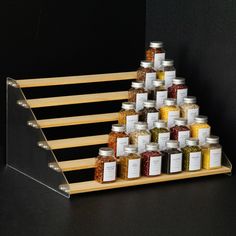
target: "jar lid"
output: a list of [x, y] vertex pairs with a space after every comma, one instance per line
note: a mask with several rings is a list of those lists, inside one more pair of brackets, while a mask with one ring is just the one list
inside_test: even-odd
[[166, 143], [166, 147], [169, 148], [178, 148], [179, 146], [179, 142], [176, 140], [168, 140]]
[[146, 68], [152, 68], [154, 66], [153, 62], [149, 61], [144, 61], [146, 60], [142, 61], [141, 60], [140, 66]]
[[137, 122], [134, 124], [136, 130], [145, 130], [149, 127], [148, 126], [146, 122], [139, 122], [141, 121]]
[[167, 60], [163, 60], [162, 63], [163, 66], [173, 66], [174, 65], [174, 61], [169, 59], [165, 59]]
[[206, 142], [210, 144], [218, 144], [219, 142], [219, 137], [218, 136], [210, 135], [210, 136], [206, 138]]
[[175, 125], [179, 126], [183, 126], [187, 125], [187, 119], [181, 118], [176, 118], [174, 121]]
[[122, 104], [122, 108], [126, 110], [136, 109], [135, 108], [135, 103], [131, 102], [123, 102]]
[[138, 150], [136, 145], [128, 145], [127, 147], [126, 145], [124, 149], [125, 153], [129, 154], [130, 153], [137, 153], [137, 149]]
[[179, 77], [177, 77], [173, 79], [173, 84], [177, 85], [181, 84], [185, 84], [185, 78]]
[[120, 124], [113, 124], [112, 127], [112, 131], [117, 132], [125, 132], [125, 126]]
[[159, 80], [154, 80], [153, 82], [153, 86], [156, 87], [163, 86], [164, 84], [164, 80], [157, 79]]
[[191, 146], [197, 146], [199, 144], [199, 140], [195, 138], [190, 138], [186, 139], [186, 145]]
[[194, 96], [188, 96], [184, 98], [184, 103], [188, 104], [192, 104], [196, 103], [196, 97]]
[[144, 82], [140, 81], [133, 81], [131, 85], [132, 88], [144, 88]]
[[163, 47], [163, 42], [159, 41], [151, 41], [150, 43], [150, 47], [153, 48], [159, 48]]
[[99, 155], [102, 156], [113, 156], [114, 152], [112, 148], [107, 147], [103, 147], [99, 149]]
[[152, 142], [148, 144], [146, 144], [146, 151], [157, 151], [159, 147], [158, 143]]
[[199, 115], [200, 116], [196, 116], [194, 120], [195, 120], [196, 123], [207, 123], [208, 119], [208, 117], [207, 116]]
[[161, 128], [167, 128], [167, 122], [163, 120], [159, 120], [154, 122], [154, 127]]
[[155, 107], [155, 100], [148, 100], [143, 103], [145, 105], [143, 106], [147, 108], [151, 108]]
[[168, 98], [164, 100], [164, 104], [168, 106], [176, 105], [176, 99], [172, 98]]

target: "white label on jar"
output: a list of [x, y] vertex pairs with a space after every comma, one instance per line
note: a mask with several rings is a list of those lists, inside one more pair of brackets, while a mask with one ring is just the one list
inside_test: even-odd
[[128, 163], [128, 178], [138, 178], [140, 175], [140, 165], [141, 159], [139, 158], [140, 159], [129, 160]]
[[138, 138], [138, 153], [141, 153], [145, 151], [145, 148], [146, 144], [150, 143], [151, 137], [151, 135], [139, 135]]
[[175, 70], [173, 71], [165, 71], [164, 73], [165, 87], [167, 88], [171, 86], [172, 86], [173, 79], [176, 77], [176, 72]]
[[199, 108], [196, 108], [192, 109], [188, 109], [187, 112], [187, 118], [188, 124], [192, 124], [194, 121], [195, 117], [199, 115]]
[[220, 148], [216, 148], [218, 149], [214, 149], [210, 150], [210, 168], [218, 167], [222, 166], [221, 165], [222, 149]]
[[143, 109], [144, 105], [143, 103], [146, 101], [147, 101], [148, 95], [147, 93], [137, 93], [136, 96], [136, 111], [138, 111], [142, 109]]
[[177, 153], [179, 154], [171, 154], [170, 159], [170, 173], [173, 173], [182, 171], [182, 153]]
[[114, 181], [116, 178], [116, 162], [106, 162], [108, 163], [104, 163], [103, 179], [104, 182], [109, 181]]
[[159, 113], [158, 112], [154, 112], [152, 113], [148, 113], [147, 116], [147, 120], [148, 128], [149, 130], [153, 128], [155, 120], [156, 121], [158, 121], [159, 117]]
[[130, 116], [126, 116], [126, 133], [129, 133], [134, 131], [134, 125], [137, 121], [138, 123], [138, 115], [128, 115]]
[[128, 137], [124, 137], [122, 138], [117, 138], [117, 143], [116, 156], [123, 156], [124, 154], [124, 147], [128, 145], [129, 143], [129, 139]]
[[145, 89], [149, 89], [153, 88], [153, 81], [156, 80], [156, 72], [152, 72], [150, 73], [146, 73], [145, 84]]
[[170, 132], [166, 132], [164, 133], [159, 133], [158, 136], [158, 140], [159, 148], [161, 151], [165, 149], [166, 145], [166, 143], [170, 138]]
[[179, 131], [178, 134], [178, 139], [180, 148], [187, 146], [186, 145], [186, 138], [187, 140], [190, 136], [190, 131], [189, 130], [187, 131]]
[[175, 125], [174, 124], [175, 119], [180, 117], [180, 112], [178, 111], [169, 111], [168, 114], [168, 118], [167, 125], [169, 129], [171, 127]]
[[159, 69], [161, 65], [163, 60], [165, 60], [165, 53], [155, 53], [154, 58], [154, 69], [157, 70]]
[[157, 91], [156, 94], [156, 108], [158, 109], [162, 106], [164, 105], [164, 100], [167, 99], [167, 91]]
[[189, 161], [189, 170], [191, 171], [200, 170], [201, 168], [201, 152], [190, 152]]
[[206, 141], [206, 136], [207, 138], [210, 134], [210, 128], [200, 128], [198, 131], [198, 133], [199, 145], [203, 145]]
[[184, 102], [184, 98], [187, 97], [188, 89], [178, 89], [177, 92], [177, 105], [182, 105]]
[[154, 157], [150, 157], [149, 175], [157, 175], [161, 174], [161, 165], [162, 157], [160, 156], [152, 156]]

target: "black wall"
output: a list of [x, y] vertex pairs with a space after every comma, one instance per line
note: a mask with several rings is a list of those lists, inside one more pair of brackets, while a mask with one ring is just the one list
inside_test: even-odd
[[185, 77], [190, 88], [190, 95], [196, 95], [200, 106], [200, 113], [209, 117], [209, 122], [212, 127], [212, 133], [221, 137], [220, 141], [223, 145], [226, 152], [233, 162], [235, 151], [236, 115], [236, 1], [228, 0], [223, 1], [217, 0], [212, 1], [210, 0], [190, 1], [186, 0], [171, 0], [163, 1], [147, 0], [146, 21], [146, 46], [150, 40], [161, 40], [165, 42], [165, 47], [167, 51], [167, 58], [174, 58], [178, 76]]

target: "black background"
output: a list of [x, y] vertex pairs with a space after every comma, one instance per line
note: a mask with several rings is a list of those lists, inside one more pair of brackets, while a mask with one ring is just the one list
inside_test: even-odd
[[[236, 90], [236, 71], [235, 67], [236, 43], [236, 1], [202, 1], [173, 0], [163, 1], [96, 1], [92, 0], [87, 2], [77, 1], [16, 1], [8, 0], [3, 5], [2, 14], [1, 61], [1, 131], [5, 128], [4, 117], [5, 77], [24, 78], [101, 73], [136, 70], [140, 60], [144, 57], [145, 37], [147, 46], [150, 40], [164, 40], [168, 58], [174, 58], [177, 71], [177, 75], [186, 77], [192, 95], [196, 95], [201, 109], [201, 113], [209, 116], [209, 122], [212, 126], [214, 134], [220, 135], [225, 151], [234, 163], [234, 140], [236, 112], [235, 94]], [[121, 235], [235, 235], [235, 187], [236, 177], [219, 176], [152, 185], [72, 196], [71, 200], [65, 199], [46, 188], [19, 174], [10, 169], [2, 168], [0, 183], [1, 190], [0, 199], [0, 235], [104, 235], [108, 234]], [[37, 97], [43, 93], [39, 90], [27, 91], [29, 97]], [[1, 132], [2, 155], [4, 158], [4, 132]], [[51, 112], [38, 111], [38, 117], [49, 116]], [[56, 88], [53, 94], [56, 96], [66, 92]], [[68, 91], [78, 91], [75, 87], [68, 87]], [[47, 134], [52, 137], [59, 132]], [[42, 96], [49, 96], [46, 91]], [[61, 135], [67, 135], [66, 131]]]

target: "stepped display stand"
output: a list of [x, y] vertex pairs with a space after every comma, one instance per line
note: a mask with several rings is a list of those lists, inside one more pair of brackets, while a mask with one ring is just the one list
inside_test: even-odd
[[220, 174], [230, 174], [232, 170], [232, 165], [224, 153], [223, 156], [223, 165], [221, 168], [209, 170], [202, 170], [194, 172], [184, 172], [177, 174], [168, 175], [164, 174], [156, 177], [141, 177], [140, 179], [128, 181], [119, 179], [115, 183], [102, 184], [92, 181], [87, 181], [75, 183], [69, 183], [64, 173], [68, 171], [78, 171], [95, 167], [95, 157], [76, 160], [58, 161], [54, 153], [54, 150], [70, 148], [76, 148], [93, 145], [106, 144], [108, 140], [108, 134], [73, 138], [50, 140], [47, 139], [42, 130], [47, 128], [98, 123], [105, 122], [116, 121], [118, 117], [118, 113], [110, 113], [89, 115], [37, 120], [32, 109], [36, 108], [56, 106], [77, 104], [110, 101], [128, 99], [128, 92], [124, 91], [88, 94], [45, 98], [27, 99], [21, 89], [26, 88], [75, 84], [93, 83], [128, 80], [136, 79], [136, 72], [119, 73], [94, 75], [61, 77], [20, 80], [7, 79], [7, 165], [12, 168], [57, 192], [68, 198], [72, 194], [96, 191], [124, 187], [154, 183]]

